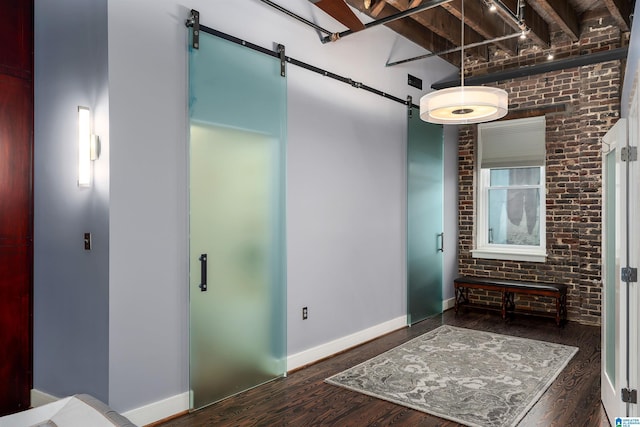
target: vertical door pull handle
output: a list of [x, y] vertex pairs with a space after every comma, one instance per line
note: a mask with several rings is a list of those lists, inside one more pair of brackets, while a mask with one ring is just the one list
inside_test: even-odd
[[440, 246], [437, 251], [440, 252], [444, 252], [444, 232], [441, 233], [437, 235], [440, 237]]
[[201, 264], [201, 282], [199, 286], [200, 290], [203, 292], [207, 291], [207, 254], [201, 254], [199, 258], [199, 260]]

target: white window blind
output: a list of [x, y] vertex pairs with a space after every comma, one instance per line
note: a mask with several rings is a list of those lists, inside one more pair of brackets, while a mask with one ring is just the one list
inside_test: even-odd
[[545, 116], [538, 117], [486, 123], [478, 125], [480, 152], [480, 168], [491, 168], [537, 166], [545, 166]]

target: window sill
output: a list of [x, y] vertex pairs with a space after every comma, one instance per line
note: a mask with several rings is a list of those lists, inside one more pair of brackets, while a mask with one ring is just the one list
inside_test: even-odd
[[471, 251], [473, 258], [504, 260], [514, 261], [537, 262], [542, 263], [546, 262], [547, 255], [545, 252], [533, 251], [526, 251], [514, 249], [481, 248], [483, 249], [476, 249]]

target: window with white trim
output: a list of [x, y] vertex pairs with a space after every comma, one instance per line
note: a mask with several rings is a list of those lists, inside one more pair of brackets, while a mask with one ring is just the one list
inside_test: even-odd
[[540, 117], [478, 124], [478, 177], [475, 232], [475, 248], [472, 252], [473, 257], [482, 258], [521, 261], [542, 262], [546, 261], [545, 162], [545, 117]]

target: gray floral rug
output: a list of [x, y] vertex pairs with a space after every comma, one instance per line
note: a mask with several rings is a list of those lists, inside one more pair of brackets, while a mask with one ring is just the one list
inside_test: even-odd
[[328, 378], [326, 382], [470, 426], [515, 426], [546, 390], [577, 352], [579, 348], [569, 346], [467, 329], [444, 325], [352, 368]]

